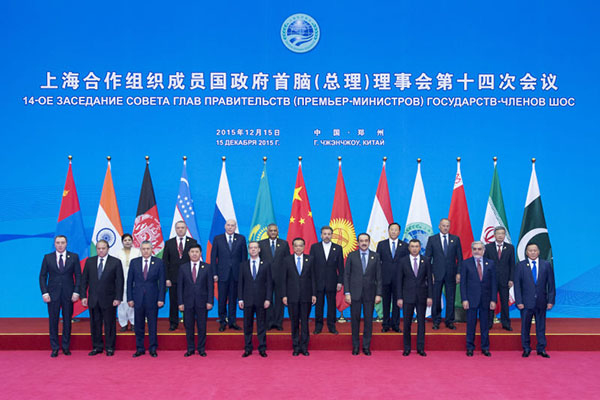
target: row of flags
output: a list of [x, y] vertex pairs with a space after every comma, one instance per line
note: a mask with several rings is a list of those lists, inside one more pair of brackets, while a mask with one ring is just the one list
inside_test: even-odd
[[[95, 255], [95, 243], [104, 238], [110, 245], [110, 254], [116, 256], [122, 247], [121, 238], [123, 231], [111, 173], [110, 156], [108, 164], [90, 246], [85, 233], [72, 171], [72, 160], [69, 156], [69, 167], [56, 232], [68, 236], [70, 250], [78, 253], [83, 267], [86, 257]], [[552, 262], [552, 253], [535, 168], [535, 159], [532, 159], [532, 170], [517, 250], [518, 261], [525, 258], [525, 245], [531, 241], [539, 245], [541, 257]], [[146, 156], [146, 166], [132, 235], [137, 248], [145, 239], [152, 242], [154, 255], [161, 257], [164, 243], [149, 167], [149, 160]], [[338, 157], [338, 171], [330, 224], [333, 230], [332, 241], [343, 247], [344, 257], [358, 248], [356, 234], [343, 176], [341, 157]], [[300, 157], [289, 222], [287, 238], [291, 248], [294, 237], [304, 237], [307, 250], [318, 241], [307, 191], [302, 172], [302, 158]], [[402, 239], [406, 241], [415, 238], [421, 240], [423, 253], [433, 229], [427, 203], [419, 159], [409, 210]], [[463, 258], [471, 257], [471, 246], [473, 235], [463, 182], [458, 157], [457, 169], [448, 217], [452, 223], [450, 233], [459, 236], [463, 245]], [[386, 159], [385, 157], [366, 232], [371, 236], [371, 249], [375, 250], [377, 242], [388, 237], [388, 225], [394, 221], [386, 174]], [[268, 225], [276, 222], [266, 166], [265, 157], [248, 239], [254, 242], [266, 238]], [[494, 240], [493, 231], [496, 226], [506, 227], [506, 241], [511, 242], [497, 168], [497, 159], [494, 157], [494, 172], [480, 240], [488, 243]], [[236, 217], [226, 171], [225, 156], [223, 160], [212, 224], [204, 257], [209, 260], [214, 236], [224, 233], [225, 222]], [[184, 157], [182, 174], [169, 237], [175, 237], [175, 223], [181, 220], [186, 222], [189, 236], [200, 241], [199, 232], [186, 169], [186, 158]], [[347, 307], [341, 290], [338, 294], [337, 303], [338, 308], [341, 312]], [[81, 313], [84, 309], [77, 303], [75, 315]], [[460, 294], [457, 287], [456, 303], [460, 306]]]

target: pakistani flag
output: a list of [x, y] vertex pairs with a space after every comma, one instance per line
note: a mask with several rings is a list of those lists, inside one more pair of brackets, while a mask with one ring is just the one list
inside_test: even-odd
[[506, 214], [496, 165], [496, 161], [494, 161], [494, 172], [489, 196], [487, 204], [483, 227], [480, 241], [487, 243], [494, 241], [494, 227], [501, 226], [506, 229], [506, 242], [511, 243], [511, 239], [509, 234]]
[[261, 176], [251, 226], [249, 237], [249, 241], [259, 241], [268, 237], [267, 234], [267, 226], [272, 223], [276, 223], [269, 184], [268, 181], [266, 166], [266, 160]]
[[547, 228], [535, 169], [535, 159], [532, 160], [532, 171], [526, 201], [517, 250], [517, 256], [519, 261], [526, 259], [525, 251], [528, 243], [534, 243], [538, 245], [540, 252], [540, 257], [552, 263], [553, 262], [552, 251]]

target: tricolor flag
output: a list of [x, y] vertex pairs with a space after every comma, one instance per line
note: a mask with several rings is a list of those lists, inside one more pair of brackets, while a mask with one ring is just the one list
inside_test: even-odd
[[95, 245], [100, 239], [108, 241], [110, 247], [109, 254], [113, 256], [118, 257], [119, 252], [122, 247], [121, 236], [123, 235], [123, 231], [115, 192], [111, 172], [111, 168], [110, 157], [108, 157], [108, 163], [103, 186], [101, 197], [94, 228], [92, 236], [92, 243], [90, 247], [90, 255], [93, 256], [97, 255]]
[[309, 250], [312, 245], [318, 241], [317, 238], [312, 213], [302, 172], [301, 157], [300, 157], [295, 187], [293, 197], [287, 237], [287, 240], [290, 246], [290, 250], [293, 251], [293, 238], [300, 237], [305, 240], [305, 249]]
[[200, 242], [199, 234], [193, 202], [191, 195], [186, 168], [186, 163], [187, 157], [184, 157], [182, 174], [180, 180], [179, 190], [175, 207], [173, 220], [169, 237], [172, 238], [176, 236], [175, 226], [177, 222], [184, 221], [187, 226], [187, 235], [195, 239]]
[[[67, 249], [72, 252], [78, 254], [82, 271], [89, 252], [89, 245], [87, 241], [77, 193], [72, 171], [72, 167], [71, 156], [69, 156], [69, 167], [63, 193], [55, 235], [63, 235], [67, 237]], [[79, 301], [74, 304], [73, 316], [77, 316], [86, 310]]]
[[135, 248], [139, 248], [142, 242], [147, 240], [152, 242], [153, 255], [161, 258], [164, 247], [164, 242], [154, 192], [150, 174], [148, 157], [146, 157], [146, 166], [141, 189], [137, 212], [132, 235]]
[[[339, 165], [330, 224], [333, 230], [332, 241], [343, 248], [344, 260], [349, 253], [357, 249], [358, 245], [347, 194], [343, 177], [341, 163], [341, 157], [338, 157]], [[342, 311], [349, 306], [345, 301], [344, 288], [336, 293], [336, 303], [338, 310]]]
[[525, 251], [527, 243], [534, 243], [538, 245], [540, 252], [539, 257], [553, 263], [553, 256], [543, 209], [540, 192], [535, 169], [535, 159], [532, 159], [532, 171], [526, 200], [517, 250], [517, 256], [519, 261], [526, 259]]
[[249, 241], [259, 241], [268, 237], [267, 232], [267, 226], [272, 223], [276, 223], [270, 189], [268, 179], [266, 165], [266, 158], [265, 156], [263, 170], [261, 174], [257, 196], [249, 236]]

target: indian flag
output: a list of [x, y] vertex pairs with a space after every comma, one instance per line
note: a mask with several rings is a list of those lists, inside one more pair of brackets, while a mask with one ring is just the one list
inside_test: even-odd
[[110, 157], [108, 157], [108, 163], [100, 201], [92, 237], [92, 243], [90, 249], [90, 256], [97, 255], [95, 245], [100, 240], [106, 240], [110, 247], [109, 254], [113, 256], [117, 257], [122, 246], [121, 238], [123, 231], [118, 207], [112, 179]]

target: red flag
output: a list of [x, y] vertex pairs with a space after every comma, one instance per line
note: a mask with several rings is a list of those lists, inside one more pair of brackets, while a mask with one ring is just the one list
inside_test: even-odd
[[[339, 157], [339, 166], [334, 199], [330, 224], [333, 230], [332, 241], [343, 247], [344, 260], [348, 254], [358, 248], [357, 240], [348, 199], [342, 172], [341, 163], [341, 157]], [[336, 306], [341, 312], [349, 306], [344, 299], [344, 288], [336, 293]]]
[[312, 245], [317, 242], [317, 238], [311, 209], [303, 176], [301, 162], [300, 158], [293, 198], [288, 230], [287, 239], [290, 246], [290, 250], [293, 254], [293, 240], [298, 237], [305, 239], [305, 248], [307, 252]]
[[[457, 170], [448, 218], [451, 222], [450, 229], [450, 233], [459, 236], [462, 248], [463, 260], [472, 257], [471, 245], [474, 240], [471, 225], [463, 182], [460, 169], [460, 157], [457, 160]], [[455, 307], [461, 307], [460, 288], [458, 284], [456, 288]]]

